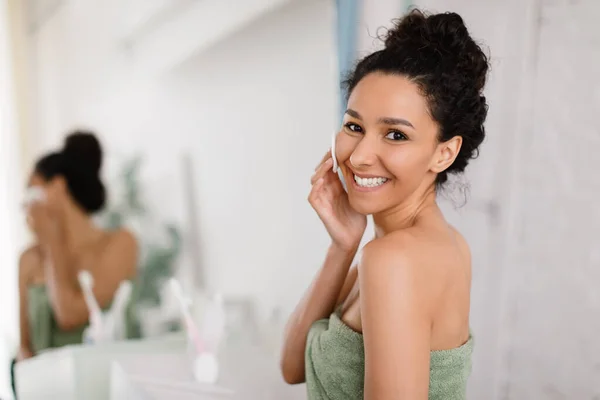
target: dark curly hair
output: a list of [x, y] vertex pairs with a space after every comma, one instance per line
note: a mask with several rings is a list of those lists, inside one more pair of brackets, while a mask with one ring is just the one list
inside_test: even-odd
[[439, 187], [446, 182], [449, 173], [462, 173], [470, 160], [478, 157], [478, 149], [485, 136], [484, 122], [487, 115], [488, 107], [483, 91], [489, 67], [488, 59], [478, 44], [472, 39], [461, 17], [455, 13], [427, 14], [417, 9], [413, 9], [402, 18], [395, 21], [394, 27], [384, 35], [385, 48], [370, 54], [361, 60], [343, 83], [348, 97], [361, 79], [371, 73], [377, 72], [404, 76], [416, 83], [427, 100], [431, 116], [439, 126], [439, 141], [446, 141], [457, 135], [462, 137], [463, 141], [460, 151], [452, 165], [437, 176], [435, 184]]
[[99, 141], [92, 132], [84, 131], [75, 131], [66, 137], [62, 150], [47, 154], [38, 160], [33, 171], [47, 181], [57, 176], [61, 176], [65, 179], [69, 192], [75, 201], [86, 213], [91, 214], [101, 210], [105, 206], [106, 194], [105, 188], [100, 178], [100, 171], [102, 163], [102, 151]]

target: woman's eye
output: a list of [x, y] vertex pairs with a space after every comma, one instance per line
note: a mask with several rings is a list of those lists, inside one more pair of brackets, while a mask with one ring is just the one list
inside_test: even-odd
[[386, 138], [391, 140], [398, 141], [405, 140], [408, 138], [402, 132], [398, 131], [390, 131], [386, 136]]
[[362, 128], [358, 125], [353, 123], [347, 123], [345, 126], [347, 129], [353, 132], [357, 132], [358, 133], [362, 132]]

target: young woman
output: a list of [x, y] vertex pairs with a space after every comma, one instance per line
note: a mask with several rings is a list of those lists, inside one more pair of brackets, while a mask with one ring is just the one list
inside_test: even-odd
[[[447, 223], [436, 202], [436, 195], [450, 174], [461, 173], [476, 155], [485, 135], [483, 126], [488, 108], [482, 93], [488, 69], [488, 59], [471, 37], [460, 16], [454, 13], [427, 15], [414, 9], [395, 24], [385, 37], [385, 48], [363, 58], [347, 80], [348, 100], [342, 128], [336, 138], [335, 155], [347, 186], [347, 193], [332, 168], [333, 162], [328, 152], [315, 171], [309, 200], [331, 237], [331, 245], [322, 267], [290, 318], [286, 330], [281, 365], [284, 378], [288, 383], [306, 382], [310, 399], [411, 399], [464, 399], [467, 379], [471, 370], [472, 340], [469, 327], [471, 264], [469, 248], [463, 237]], [[362, 250], [356, 267], [350, 268], [365, 229], [367, 215], [373, 215], [375, 236]]]
[[44, 200], [33, 202], [27, 206], [27, 221], [34, 234], [36, 243], [21, 254], [19, 270], [20, 314], [20, 348], [17, 360], [26, 359], [45, 349], [82, 342], [82, 333], [88, 322], [89, 313], [77, 279], [77, 273], [83, 269], [89, 271], [94, 279], [94, 294], [101, 307], [108, 307], [121, 281], [135, 277], [137, 261], [137, 244], [133, 236], [125, 230], [109, 232], [99, 228], [92, 222], [91, 215], [103, 208], [105, 201], [105, 190], [99, 175], [102, 159], [100, 143], [92, 133], [76, 132], [67, 137], [63, 150], [43, 156], [36, 164], [29, 181], [29, 188], [35, 187], [43, 193]]

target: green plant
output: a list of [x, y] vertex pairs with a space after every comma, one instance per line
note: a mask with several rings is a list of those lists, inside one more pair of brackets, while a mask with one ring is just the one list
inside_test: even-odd
[[[139, 235], [138, 240], [141, 255], [138, 268], [138, 273], [133, 283], [130, 306], [127, 313], [128, 325], [128, 337], [133, 338], [142, 336], [137, 308], [141, 306], [152, 307], [158, 307], [161, 303], [160, 291], [161, 287], [169, 277], [173, 276], [177, 258], [181, 250], [181, 236], [179, 228], [173, 223], [165, 223], [156, 228], [164, 230], [168, 239], [162, 244]], [[118, 180], [114, 183], [115, 187], [120, 186], [123, 192], [120, 198], [113, 200], [99, 218], [106, 229], [118, 229], [126, 224], [130, 219], [137, 219], [140, 223], [150, 218], [150, 212], [142, 200], [142, 190], [139, 175], [143, 160], [138, 156], [125, 162], [118, 176]]]

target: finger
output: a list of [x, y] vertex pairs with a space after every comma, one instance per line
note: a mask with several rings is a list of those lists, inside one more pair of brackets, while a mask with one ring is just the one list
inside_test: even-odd
[[312, 207], [315, 211], [323, 223], [328, 224], [331, 220], [331, 205], [324, 190], [327, 186], [325, 184], [325, 179], [322, 178], [317, 181], [313, 187], [314, 189], [309, 197], [309, 201]]
[[311, 191], [311, 195], [319, 192], [322, 187], [325, 180], [323, 177], [321, 177], [315, 180], [315, 181], [312, 185]]
[[311, 190], [309, 194], [308, 199], [309, 203], [314, 207], [318, 198], [320, 197], [322, 189], [324, 182], [324, 178], [318, 178], [312, 186]]
[[316, 179], [314, 183], [312, 185], [311, 190], [309, 194], [309, 197], [314, 196], [320, 193], [322, 190], [325, 180], [323, 177]]
[[314, 184], [318, 179], [323, 177], [325, 176], [327, 172], [332, 170], [333, 161], [330, 157], [329, 159], [319, 166], [315, 173], [311, 178], [311, 184]]
[[322, 177], [316, 181], [314, 186], [313, 188], [317, 193], [323, 186], [325, 181], [326, 180]]

